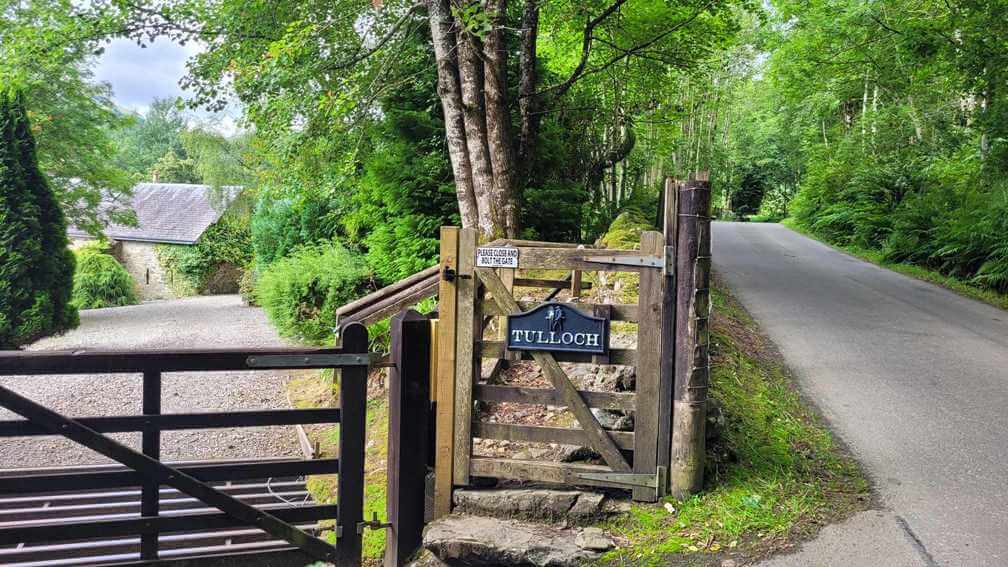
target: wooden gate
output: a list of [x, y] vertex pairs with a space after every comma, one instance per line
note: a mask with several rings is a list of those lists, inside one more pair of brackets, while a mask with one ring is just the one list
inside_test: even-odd
[[[498, 240], [484, 246], [517, 248], [518, 269], [476, 267], [477, 231], [443, 226], [441, 234], [441, 275], [437, 337], [435, 511], [438, 516], [449, 512], [452, 486], [468, 485], [473, 477], [524, 480], [559, 484], [630, 488], [636, 500], [654, 501], [665, 492], [670, 440], [672, 365], [662, 363], [663, 351], [671, 357], [673, 332], [674, 274], [665, 267], [672, 239], [658, 232], [644, 232], [638, 250], [597, 249], [568, 243]], [[575, 301], [567, 304], [588, 315], [637, 324], [637, 348], [610, 348], [607, 356], [568, 352], [508, 351], [499, 331], [487, 330], [487, 321], [524, 311], [535, 305], [518, 301], [512, 294], [515, 287], [571, 288], [574, 298], [581, 296], [583, 272], [634, 272], [640, 275], [639, 300], [637, 304], [594, 304]], [[473, 456], [473, 438], [588, 446], [600, 455], [606, 465], [595, 465]], [[507, 402], [564, 406], [575, 416], [578, 428], [499, 424], [473, 420], [474, 401]], [[558, 362], [631, 365], [637, 370], [634, 392], [580, 391]], [[490, 384], [482, 372], [484, 359], [497, 359], [495, 370], [515, 358], [534, 359], [553, 388], [532, 388]], [[604, 429], [590, 408], [602, 408], [633, 412], [633, 431], [613, 431]], [[564, 270], [571, 274], [565, 281], [523, 278], [525, 270]]]

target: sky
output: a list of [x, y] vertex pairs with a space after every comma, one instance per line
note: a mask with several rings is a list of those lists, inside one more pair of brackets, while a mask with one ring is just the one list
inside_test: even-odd
[[[201, 47], [194, 41], [184, 47], [163, 39], [158, 40], [144, 48], [139, 47], [135, 42], [127, 39], [115, 39], [107, 46], [95, 69], [95, 80], [111, 84], [113, 92], [113, 100], [121, 109], [145, 113], [154, 99], [182, 97], [187, 98], [188, 94], [179, 87], [179, 81], [186, 73], [186, 60], [200, 51]], [[212, 127], [227, 135], [233, 134], [237, 129], [234, 109], [227, 109], [222, 114], [198, 113], [198, 117]]]

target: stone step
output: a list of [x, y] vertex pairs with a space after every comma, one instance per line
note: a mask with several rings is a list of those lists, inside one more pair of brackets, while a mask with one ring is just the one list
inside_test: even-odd
[[456, 489], [453, 494], [454, 509], [457, 513], [479, 516], [581, 525], [593, 522], [612, 514], [623, 512], [629, 510], [629, 503], [625, 500], [616, 500], [601, 492], [539, 488], [495, 488], [491, 489]]
[[573, 567], [599, 557], [601, 553], [614, 547], [614, 541], [599, 528], [566, 528], [479, 516], [453, 514], [430, 523], [424, 531], [423, 546], [429, 554], [412, 564], [417, 567], [432, 567], [446, 565], [453, 567], [527, 566], [538, 567]]

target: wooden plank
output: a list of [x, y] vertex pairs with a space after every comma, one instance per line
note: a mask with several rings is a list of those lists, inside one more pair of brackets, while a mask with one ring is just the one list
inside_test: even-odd
[[509, 244], [519, 248], [528, 247], [542, 247], [565, 248], [577, 248], [587, 246], [582, 244], [562, 242], [537, 241], [533, 240], [509, 239], [498, 241], [502, 244]]
[[[435, 431], [435, 487], [434, 518], [440, 518], [450, 513], [452, 497], [454, 434], [454, 394], [456, 347], [457, 280], [442, 279], [440, 283], [438, 311], [439, 315], [436, 361], [438, 371], [437, 380]], [[455, 271], [458, 265], [459, 227], [441, 227], [440, 266]]]
[[[525, 278], [515, 278], [514, 283], [514, 287], [530, 287], [534, 288], [561, 289], [568, 287], [572, 283], [565, 279], [561, 280], [551, 279]], [[592, 289], [592, 282], [587, 282], [581, 281], [581, 290]]]
[[[634, 349], [623, 349], [609, 348], [609, 364], [628, 365], [634, 365], [638, 358], [638, 351]], [[477, 341], [477, 351], [482, 358], [502, 358], [506, 345], [500, 341]], [[553, 357], [559, 362], [592, 363], [595, 357], [592, 353], [569, 352], [552, 352]], [[515, 354], [521, 354], [522, 359], [534, 359], [530, 351], [516, 351]]]
[[[609, 304], [595, 304], [593, 307], [593, 316], [599, 318], [610, 321], [612, 320], [612, 306]], [[612, 364], [612, 353], [608, 351], [605, 355], [597, 354], [593, 355], [591, 359], [591, 363], [598, 365], [605, 365]]]
[[657, 465], [668, 470], [670, 466], [673, 411], [673, 389], [675, 378], [675, 362], [676, 350], [675, 345], [676, 307], [676, 267], [674, 263], [677, 232], [677, 182], [671, 178], [665, 180], [664, 195], [661, 212], [666, 262], [672, 261], [672, 265], [668, 265], [662, 280], [661, 301], [662, 306], [661, 329], [661, 353], [659, 373], [659, 403], [658, 416]]
[[519, 269], [554, 269], [596, 271], [637, 272], [643, 269], [649, 269], [631, 265], [618, 265], [585, 261], [584, 258], [621, 256], [634, 259], [639, 258], [650, 258], [655, 255], [632, 250], [557, 248], [533, 247], [520, 249], [519, 262]]
[[[663, 275], [660, 269], [652, 268], [641, 272], [639, 290], [639, 316], [636, 388], [638, 403], [635, 419], [635, 438], [634, 473], [655, 474], [657, 467], [657, 456], [660, 370], [661, 360], [662, 293]], [[641, 237], [641, 251], [653, 254], [664, 253], [664, 236], [656, 231], [645, 231]], [[648, 488], [634, 488], [633, 495], [634, 500], [653, 501], [657, 499], [656, 490]]]
[[431, 347], [430, 366], [430, 385], [429, 389], [430, 395], [430, 402], [434, 403], [437, 399], [437, 393], [439, 369], [439, 361], [438, 357], [439, 349], [439, 319], [430, 319], [430, 343]]
[[414, 306], [423, 300], [438, 294], [440, 277], [435, 275], [417, 283], [413, 286], [365, 307], [338, 320], [340, 328], [352, 322], [360, 322], [366, 325], [385, 319], [407, 308]]
[[[543, 443], [558, 443], [570, 445], [585, 445], [589, 442], [584, 430], [579, 429], [494, 423], [474, 421], [472, 425], [473, 437], [478, 438]], [[610, 431], [609, 434], [621, 449], [632, 450], [634, 443], [634, 436], [632, 432], [616, 431]]]
[[[472, 407], [472, 386], [480, 375], [480, 359], [474, 354], [474, 344], [482, 335], [482, 319], [477, 308], [479, 282], [474, 271], [475, 250], [477, 246], [478, 236], [476, 229], [462, 228], [459, 235], [458, 269], [456, 286], [458, 291], [455, 374], [455, 394], [454, 405], [455, 409], [453, 478], [455, 485], [469, 485], [469, 459], [471, 452], [471, 438], [470, 431]], [[494, 277], [499, 281], [494, 272]]]
[[[515, 286], [516, 276], [517, 270], [510, 268], [503, 268], [498, 271], [508, 291], [512, 293]], [[499, 329], [499, 338], [503, 341], [507, 341], [507, 318], [503, 316], [499, 316], [496, 321]], [[512, 361], [519, 360], [521, 356], [514, 353], [505, 352], [502, 358], [503, 360]], [[498, 365], [495, 369], [498, 373], [504, 369], [504, 365]], [[482, 306], [485, 302], [481, 301], [481, 311]]]
[[[479, 384], [474, 389], [474, 398], [484, 401], [503, 402], [564, 406], [564, 400], [555, 389], [533, 388]], [[615, 409], [627, 411], [634, 411], [636, 407], [635, 394], [627, 392], [602, 392], [577, 390], [587, 405], [592, 408]]]
[[483, 457], [472, 457], [471, 462], [471, 475], [505, 479], [521, 480], [573, 486], [600, 486], [604, 487], [613, 485], [604, 481], [580, 479], [577, 474], [584, 473], [609, 473], [614, 472], [611, 468], [606, 466], [506, 459]]
[[576, 299], [580, 299], [582, 288], [582, 270], [575, 270], [572, 272], [572, 276], [570, 285], [570, 289], [572, 297]]
[[340, 317], [353, 312], [358, 311], [367, 306], [386, 298], [414, 285], [439, 273], [439, 266], [432, 266], [369, 294], [357, 300], [337, 308], [336, 315]]
[[386, 532], [385, 567], [402, 567], [420, 546], [424, 521], [426, 472], [427, 466], [428, 428], [430, 424], [429, 386], [430, 382], [430, 326], [426, 318], [412, 309], [393, 317], [390, 331], [392, 338], [390, 351], [395, 364], [390, 371], [388, 394], [389, 403], [386, 519], [394, 527]]
[[[563, 397], [569, 410], [573, 413], [590, 441], [589, 446], [596, 450], [613, 469], [620, 472], [629, 472], [630, 467], [612, 438], [606, 433], [579, 394], [577, 390], [550, 352], [532, 351], [532, 356], [541, 367], [543, 372]], [[520, 312], [520, 308], [492, 269], [476, 268], [476, 273], [496, 302], [504, 312], [513, 314]]]
[[[611, 320], [618, 321], [637, 322], [639, 309], [637, 305], [633, 304], [600, 304], [611, 310]], [[596, 312], [596, 304], [586, 303], [571, 303], [567, 305], [585, 314], [595, 316]], [[499, 315], [503, 313], [500, 308], [491, 299], [483, 302], [482, 308], [485, 314], [490, 315]], [[534, 308], [541, 302], [522, 301], [518, 303], [522, 311], [527, 311]]]

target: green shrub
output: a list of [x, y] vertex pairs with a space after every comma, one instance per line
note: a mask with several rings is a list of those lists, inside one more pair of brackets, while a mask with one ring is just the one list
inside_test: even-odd
[[160, 265], [169, 276], [169, 285], [176, 294], [182, 296], [210, 293], [233, 293], [239, 291], [240, 270], [252, 264], [253, 256], [249, 220], [236, 215], [225, 214], [205, 231], [194, 245], [160, 245], [155, 249]]
[[276, 261], [262, 272], [256, 284], [255, 296], [273, 323], [282, 335], [303, 340], [315, 344], [325, 344], [331, 342], [336, 324], [336, 309], [358, 297], [370, 286], [370, 273], [362, 259], [352, 254], [344, 247], [336, 243], [329, 243], [301, 249], [289, 256]]
[[289, 187], [284, 189], [289, 195], [278, 196], [268, 191], [264, 191], [258, 200], [251, 222], [251, 241], [256, 263], [259, 267], [264, 267], [290, 254], [301, 247], [329, 241], [336, 235], [337, 222], [335, 202], [315, 191], [304, 190], [298, 187]]
[[243, 301], [248, 305], [254, 306], [258, 305], [255, 295], [255, 289], [258, 277], [255, 268], [250, 267], [243, 270], [242, 274], [239, 280], [239, 293]]
[[70, 301], [73, 286], [74, 256], [69, 249], [64, 215], [48, 182], [39, 168], [35, 143], [22, 98], [0, 88], [0, 349], [10, 349], [79, 325], [78, 311]]
[[72, 303], [79, 309], [92, 309], [137, 304], [137, 297], [135, 291], [135, 283], [131, 276], [109, 252], [108, 243], [94, 242], [76, 250], [76, 269], [73, 281]]

